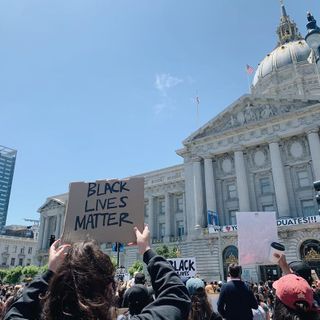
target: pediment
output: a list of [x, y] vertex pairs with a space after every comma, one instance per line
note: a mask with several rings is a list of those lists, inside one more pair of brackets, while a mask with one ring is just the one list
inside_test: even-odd
[[254, 97], [250, 95], [244, 95], [237, 100], [198, 130], [186, 139], [183, 143], [187, 144], [195, 140], [210, 136], [220, 135], [221, 133], [225, 133], [243, 127], [247, 127], [252, 124], [264, 124], [274, 118], [298, 111], [310, 106], [320, 103], [320, 100], [316, 98], [309, 100], [299, 98], [293, 99], [280, 98], [276, 99], [277, 98]]
[[45, 211], [56, 208], [60, 206], [65, 205], [65, 203], [59, 199], [52, 198], [48, 198], [44, 204], [37, 210], [39, 213]]

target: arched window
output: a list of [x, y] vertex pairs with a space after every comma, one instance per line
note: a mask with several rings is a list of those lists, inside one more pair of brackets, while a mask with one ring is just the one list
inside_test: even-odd
[[311, 267], [313, 269], [317, 272], [318, 275], [320, 275], [320, 241], [319, 241], [315, 239], [308, 239], [302, 243], [300, 249], [300, 253], [301, 259], [307, 262]]
[[228, 273], [228, 266], [232, 263], [238, 263], [238, 250], [236, 246], [231, 245], [231, 246], [226, 247], [223, 252], [223, 263], [224, 275], [224, 279], [227, 279]]

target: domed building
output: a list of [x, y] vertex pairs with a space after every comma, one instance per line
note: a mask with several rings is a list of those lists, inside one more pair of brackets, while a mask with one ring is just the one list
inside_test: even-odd
[[262, 95], [278, 97], [279, 95], [289, 97], [299, 96], [308, 97], [314, 95], [319, 95], [319, 73], [315, 63], [310, 63], [311, 54], [311, 50], [299, 32], [296, 25], [287, 14], [284, 5], [282, 5], [282, 14], [280, 24], [277, 30], [279, 40], [276, 48], [263, 59], [257, 68], [252, 85], [252, 95]]
[[[310, 57], [310, 49], [299, 33], [296, 25], [287, 14], [284, 5], [281, 6], [282, 14], [277, 32], [279, 39], [277, 47], [261, 61], [254, 77], [251, 94], [243, 95], [215, 117], [184, 140], [182, 148], [176, 152], [183, 158], [183, 164], [139, 175], [145, 177], [145, 220], [149, 225], [154, 246], [165, 244], [178, 248], [182, 257], [195, 257], [198, 275], [209, 281], [225, 279], [228, 264], [238, 261], [238, 246], [236, 212], [248, 212], [271, 211], [276, 212], [279, 241], [286, 246], [287, 261], [306, 260], [320, 273], [320, 220], [312, 182], [320, 179], [320, 80], [317, 67]], [[49, 197], [39, 210], [41, 217], [38, 258], [41, 264], [46, 261], [50, 237], [60, 237], [68, 194]], [[257, 265], [244, 268], [243, 278], [252, 281], [273, 279], [279, 276], [278, 265]], [[136, 259], [141, 259], [135, 247], [125, 247], [120, 263], [128, 269]], [[213, 213], [215, 220], [213, 227], [208, 227], [207, 215]], [[102, 247], [111, 255], [111, 244]]]

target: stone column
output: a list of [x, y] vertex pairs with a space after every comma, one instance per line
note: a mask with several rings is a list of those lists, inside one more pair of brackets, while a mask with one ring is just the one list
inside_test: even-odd
[[55, 235], [55, 239], [58, 239], [60, 237], [60, 233], [61, 219], [61, 214], [58, 214], [56, 218], [57, 219], [56, 224]]
[[201, 165], [201, 160], [202, 159], [198, 158], [194, 160], [193, 165], [193, 182], [194, 186], [195, 212], [195, 229], [199, 229], [202, 227], [203, 219], [204, 204], [203, 201], [203, 186], [202, 182]]
[[44, 230], [44, 217], [40, 212], [40, 222], [39, 233], [37, 246], [38, 250], [41, 250], [42, 249], [42, 245]]
[[171, 229], [171, 212], [170, 203], [171, 195], [167, 192], [165, 195], [165, 235], [167, 239], [165, 240], [169, 241], [172, 234]]
[[149, 224], [150, 236], [151, 240], [157, 237], [156, 231], [154, 227], [155, 226], [154, 217], [154, 197], [150, 196], [152, 197], [149, 197]]
[[213, 165], [212, 158], [207, 158], [204, 160], [205, 174], [205, 182], [206, 200], [207, 210], [214, 211], [212, 212], [217, 212], [217, 208], [215, 190], [215, 181], [213, 169]]
[[319, 129], [317, 128], [311, 130], [307, 133], [311, 156], [314, 175], [315, 180], [320, 180], [320, 146]]
[[47, 245], [49, 240], [49, 233], [48, 235], [49, 227], [49, 217], [44, 217], [44, 231], [43, 236], [41, 249], [47, 249]]
[[185, 197], [185, 193], [182, 193], [183, 209], [183, 217], [184, 231], [184, 235], [187, 235], [188, 234], [187, 227], [188, 229], [187, 221], [186, 208]]
[[236, 150], [234, 153], [235, 163], [235, 167], [237, 182], [237, 190], [239, 201], [239, 211], [243, 212], [247, 212], [251, 211], [250, 207], [249, 188], [248, 190], [247, 174], [244, 160], [243, 151], [241, 150]]
[[287, 190], [283, 166], [281, 156], [279, 144], [276, 140], [269, 143], [270, 156], [272, 168], [272, 172], [275, 192], [276, 200], [277, 201], [278, 215], [280, 217], [290, 217], [290, 210]]

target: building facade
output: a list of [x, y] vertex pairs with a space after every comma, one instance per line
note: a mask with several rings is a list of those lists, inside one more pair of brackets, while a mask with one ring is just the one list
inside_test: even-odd
[[0, 236], [0, 240], [1, 268], [7, 268], [19, 266], [25, 266], [38, 264], [36, 258], [38, 239], [37, 237], [39, 229], [39, 225], [34, 225], [29, 227], [21, 226], [9, 226], [2, 230], [2, 234]]
[[[299, 33], [297, 27], [287, 14], [282, 4], [282, 14], [277, 32], [279, 38], [277, 47], [262, 60], [256, 72], [252, 86], [252, 92], [241, 97], [210, 121], [183, 141], [183, 148], [177, 151], [184, 161], [181, 165], [171, 167], [139, 175], [145, 177], [145, 220], [149, 224], [154, 245], [166, 244], [178, 247], [182, 257], [196, 257], [198, 274], [207, 280], [226, 279], [227, 265], [238, 260], [236, 217], [236, 212], [261, 211], [276, 211], [279, 241], [285, 245], [288, 262], [302, 259], [309, 262], [316, 270], [320, 271], [320, 219], [312, 181], [320, 180], [320, 82], [319, 71], [315, 63], [309, 61], [310, 49]], [[51, 234], [58, 236], [61, 231], [67, 198], [67, 193], [61, 196], [50, 197], [39, 210], [41, 217], [39, 255], [39, 262], [45, 261], [48, 248], [48, 242]], [[247, 280], [270, 279], [279, 276], [279, 268], [275, 265], [263, 266], [253, 265], [244, 269], [244, 276]], [[139, 256], [135, 248], [127, 247], [122, 255], [122, 264], [128, 268]], [[208, 229], [207, 212], [217, 212], [219, 225]], [[106, 245], [106, 251], [111, 254], [110, 246]]]
[[0, 145], [0, 230], [5, 226], [6, 222], [8, 209], [12, 183], [16, 159], [17, 151]]

